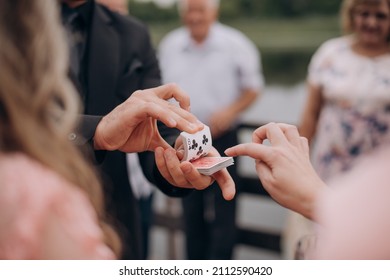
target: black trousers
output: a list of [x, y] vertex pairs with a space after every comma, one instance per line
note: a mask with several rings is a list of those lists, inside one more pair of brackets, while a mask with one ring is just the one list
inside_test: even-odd
[[[219, 259], [223, 260], [232, 258], [233, 250], [236, 240], [237, 233], [236, 226], [236, 205], [237, 197], [230, 201], [224, 200], [220, 189], [216, 182], [205, 190], [199, 191], [195, 190], [188, 196], [182, 199], [184, 226], [186, 241], [186, 248], [187, 258], [191, 260], [204, 259]], [[230, 131], [218, 138], [213, 140], [213, 145], [219, 152], [224, 157], [224, 150], [238, 143], [237, 130]], [[235, 165], [227, 167], [236, 184], [237, 190], [239, 189], [239, 179], [237, 173], [237, 167]]]

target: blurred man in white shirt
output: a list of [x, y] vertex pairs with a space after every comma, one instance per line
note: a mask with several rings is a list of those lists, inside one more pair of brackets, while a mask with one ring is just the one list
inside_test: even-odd
[[[214, 146], [222, 155], [226, 148], [233, 146], [238, 143], [237, 130], [240, 114], [252, 104], [265, 86], [261, 68], [260, 55], [255, 45], [243, 34], [237, 30], [217, 22], [219, 5], [219, 0], [178, 0], [179, 12], [185, 25], [169, 33], [162, 41], [159, 47], [159, 59], [164, 83], [173, 82], [179, 85], [191, 98], [191, 110], [199, 119], [210, 127]], [[218, 187], [214, 186], [208, 190], [202, 191], [196, 191], [183, 200], [183, 205], [187, 246], [187, 258], [192, 259], [231, 259], [236, 237], [236, 198], [232, 201], [224, 201], [218, 191]], [[239, 181], [235, 165], [228, 169], [236, 183], [239, 190]]]

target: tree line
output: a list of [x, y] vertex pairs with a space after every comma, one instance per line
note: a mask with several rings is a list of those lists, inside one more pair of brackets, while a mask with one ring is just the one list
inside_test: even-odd
[[[243, 17], [256, 19], [259, 18], [293, 18], [316, 15], [335, 15], [338, 13], [340, 6], [340, 0], [221, 0], [220, 16], [222, 20], [238, 19]], [[173, 20], [178, 18], [176, 6], [165, 8], [161, 8], [152, 2], [139, 2], [135, 0], [128, 0], [131, 13], [144, 20], [150, 21]]]

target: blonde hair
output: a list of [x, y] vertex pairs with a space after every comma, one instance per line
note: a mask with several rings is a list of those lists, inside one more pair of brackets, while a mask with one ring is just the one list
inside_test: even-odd
[[77, 115], [80, 110], [80, 104], [74, 89], [67, 76], [68, 67], [67, 63], [68, 59], [67, 46], [59, 20], [57, 1], [49, 0], [0, 0], [0, 129], [0, 149], [1, 153], [21, 152], [49, 167], [86, 192], [98, 215], [100, 223], [106, 237], [106, 242], [118, 253], [120, 246], [114, 231], [106, 224], [102, 189], [99, 181], [94, 171], [81, 153], [67, 138], [68, 134], [75, 128]]
[[341, 13], [341, 24], [342, 30], [345, 34], [349, 34], [354, 32], [353, 17], [354, 10], [355, 10], [357, 6], [364, 5], [375, 5], [373, 6], [379, 5], [383, 2], [381, 1], [386, 1], [386, 2], [390, 8], [390, 0], [344, 0], [341, 6], [340, 15]]

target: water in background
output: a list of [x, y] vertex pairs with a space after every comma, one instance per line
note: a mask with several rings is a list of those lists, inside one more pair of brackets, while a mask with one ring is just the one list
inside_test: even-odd
[[[258, 125], [270, 122], [282, 122], [296, 125], [299, 121], [305, 100], [306, 96], [305, 84], [302, 82], [292, 86], [285, 86], [273, 85], [266, 87], [265, 91], [260, 98], [258, 98], [253, 106], [242, 115], [242, 123]], [[241, 174], [246, 175], [255, 174], [255, 170], [253, 165], [253, 161], [247, 158], [242, 158], [241, 161], [240, 170]], [[240, 134], [240, 142], [251, 142], [252, 130], [243, 130]]]
[[306, 96], [304, 83], [299, 83], [292, 86], [283, 86], [273, 85], [266, 87], [265, 91], [252, 107], [243, 114], [242, 119], [244, 123], [264, 123], [273, 121], [274, 122], [285, 122], [293, 124], [298, 124], [299, 119]]

